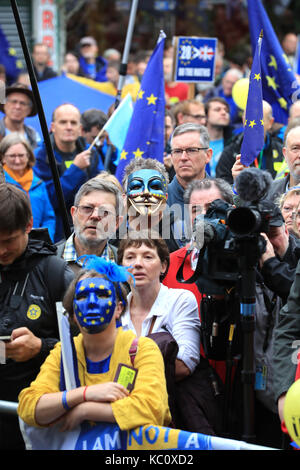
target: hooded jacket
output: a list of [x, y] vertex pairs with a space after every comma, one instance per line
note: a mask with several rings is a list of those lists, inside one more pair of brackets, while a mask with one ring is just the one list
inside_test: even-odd
[[55, 301], [61, 301], [66, 289], [73, 278], [73, 273], [63, 260], [56, 256], [56, 247], [41, 239], [33, 238], [43, 231], [32, 230], [28, 244], [24, 253], [9, 266], [0, 266], [0, 335], [10, 335], [15, 328], [26, 327], [36, 336], [42, 339], [42, 346], [40, 351], [36, 356], [25, 362], [18, 362], [8, 358], [5, 364], [0, 364], [0, 399], [12, 401], [16, 401], [20, 390], [28, 385], [36, 376], [42, 364], [50, 351], [59, 339], [58, 325], [55, 305]]

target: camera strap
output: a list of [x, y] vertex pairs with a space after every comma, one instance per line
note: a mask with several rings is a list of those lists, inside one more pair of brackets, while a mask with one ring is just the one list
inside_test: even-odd
[[206, 247], [205, 246], [200, 250], [197, 263], [196, 268], [193, 275], [188, 279], [185, 280], [183, 276], [183, 271], [186, 260], [189, 255], [191, 255], [193, 248], [187, 249], [185, 256], [182, 263], [177, 272], [176, 277], [177, 282], [186, 283], [195, 283], [199, 277], [199, 276], [202, 272], [202, 263], [204, 256]]

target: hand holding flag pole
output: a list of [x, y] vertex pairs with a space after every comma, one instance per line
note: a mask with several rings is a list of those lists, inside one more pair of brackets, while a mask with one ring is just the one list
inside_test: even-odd
[[99, 131], [99, 132], [97, 136], [94, 139], [90, 145], [88, 149], [90, 152], [91, 150], [94, 146], [98, 140], [103, 134], [105, 130], [104, 127]]

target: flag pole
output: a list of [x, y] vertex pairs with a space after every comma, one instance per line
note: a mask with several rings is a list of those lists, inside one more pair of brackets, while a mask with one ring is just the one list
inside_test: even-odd
[[139, 0], [133, 0], [132, 2], [128, 25], [125, 42], [122, 59], [122, 61], [120, 65], [119, 76], [118, 86], [115, 104], [115, 108], [118, 106], [121, 100], [121, 94], [124, 84], [127, 73], [127, 68], [128, 60], [132, 39], [137, 9]]
[[37, 82], [30, 55], [26, 41], [23, 28], [20, 17], [16, 0], [10, 0], [22, 48], [31, 84], [32, 90], [37, 108], [42, 132], [51, 170], [57, 196], [64, 229], [65, 237], [68, 238], [71, 234], [66, 208], [56, 163], [51, 143], [48, 129]]
[[[132, 0], [131, 8], [126, 36], [122, 59], [119, 70], [119, 77], [116, 97], [114, 105], [115, 110], [121, 102], [121, 95], [127, 73], [127, 68], [128, 60], [132, 39], [133, 32], [135, 23], [136, 13], [138, 5], [139, 0]], [[105, 169], [108, 169], [112, 152], [112, 148], [109, 148], [107, 154], [105, 158]]]

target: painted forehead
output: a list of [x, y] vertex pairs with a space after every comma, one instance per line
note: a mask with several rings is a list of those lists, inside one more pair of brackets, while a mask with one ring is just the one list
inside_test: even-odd
[[134, 172], [129, 175], [128, 180], [128, 187], [127, 192], [129, 192], [133, 189], [133, 185], [138, 182], [140, 182], [144, 188], [148, 187], [148, 183], [160, 183], [161, 187], [160, 189], [164, 192], [167, 192], [167, 183], [165, 177], [159, 171], [151, 169], [142, 169]]
[[104, 278], [92, 277], [94, 278], [84, 278], [78, 281], [76, 285], [75, 294], [77, 294], [87, 290], [89, 291], [98, 290], [103, 291], [111, 296], [114, 292], [114, 286], [112, 282], [111, 281]]

